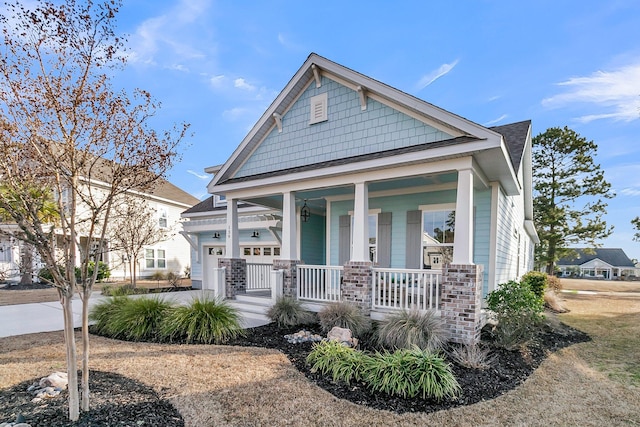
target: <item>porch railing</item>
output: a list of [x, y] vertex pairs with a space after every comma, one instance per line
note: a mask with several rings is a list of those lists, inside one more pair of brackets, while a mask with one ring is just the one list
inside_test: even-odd
[[328, 302], [340, 301], [340, 296], [341, 292], [340, 287], [342, 280], [343, 266], [334, 266], [314, 265], [298, 264], [297, 280], [298, 298], [305, 300]]
[[269, 264], [248, 263], [246, 264], [247, 272], [247, 291], [256, 290], [263, 290], [271, 288], [271, 272], [273, 265]]
[[442, 274], [441, 270], [383, 269], [373, 268], [373, 298], [372, 309], [415, 309], [419, 310], [440, 309], [440, 290]]

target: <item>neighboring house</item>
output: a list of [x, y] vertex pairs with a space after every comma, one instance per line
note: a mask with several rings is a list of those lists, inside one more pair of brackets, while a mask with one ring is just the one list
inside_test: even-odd
[[[235, 299], [253, 288], [257, 269], [249, 259], [256, 254], [282, 274], [282, 285], [275, 273], [270, 281], [275, 292], [299, 298], [312, 305], [341, 299], [358, 305], [375, 318], [390, 310], [407, 307], [439, 309], [451, 329], [451, 340], [464, 342], [476, 340], [483, 322], [481, 312], [482, 298], [499, 284], [516, 278], [533, 268], [533, 249], [538, 240], [533, 224], [531, 164], [531, 123], [527, 121], [486, 128], [312, 53], [225, 163], [205, 170], [215, 175], [207, 190], [216, 196], [184, 212], [184, 231], [192, 246], [193, 285], [214, 288]], [[261, 210], [273, 219], [256, 220]], [[271, 255], [264, 256], [264, 248], [270, 248]], [[213, 204], [222, 198], [225, 205]]]
[[560, 277], [571, 277], [600, 278], [610, 280], [616, 280], [623, 277], [637, 276], [637, 270], [632, 260], [630, 260], [623, 250], [619, 248], [598, 248], [594, 249], [574, 249], [575, 253], [559, 260], [556, 264], [556, 268]]
[[[153, 212], [156, 217], [158, 228], [166, 231], [169, 238], [156, 244], [145, 247], [139, 258], [138, 276], [143, 278], [151, 276], [156, 272], [184, 274], [185, 267], [190, 267], [191, 262], [189, 244], [179, 235], [180, 229], [180, 215], [187, 208], [195, 204], [199, 200], [162, 178], [150, 192], [131, 192], [131, 196], [145, 201], [145, 205]], [[27, 245], [14, 238], [0, 235], [0, 280], [13, 281], [20, 281], [21, 264], [26, 262]], [[111, 278], [116, 279], [130, 278], [126, 258], [122, 252], [114, 248], [107, 241], [106, 250], [99, 260], [107, 263], [111, 270]], [[44, 266], [40, 261], [36, 251], [32, 251], [29, 257], [32, 265], [32, 271], [36, 273]], [[94, 179], [86, 184], [92, 186], [92, 191], [100, 191], [106, 184], [101, 181]], [[1, 228], [18, 230], [17, 224], [0, 224]], [[55, 197], [66, 197], [62, 195]]]

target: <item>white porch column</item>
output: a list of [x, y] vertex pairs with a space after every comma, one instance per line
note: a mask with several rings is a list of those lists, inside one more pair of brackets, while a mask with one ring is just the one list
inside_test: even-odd
[[283, 194], [283, 222], [281, 256], [282, 259], [289, 260], [294, 260], [298, 259], [297, 250], [297, 221], [295, 199], [295, 193], [291, 192], [287, 192]]
[[237, 199], [227, 198], [227, 215], [226, 222], [227, 226], [226, 235], [226, 251], [225, 258], [240, 258], [239, 235], [238, 218]]
[[353, 251], [351, 261], [369, 261], [369, 251], [368, 247], [369, 233], [368, 227], [369, 223], [368, 218], [368, 184], [364, 182], [355, 183], [355, 194], [353, 218]]
[[473, 264], [473, 236], [474, 232], [473, 227], [473, 174], [470, 169], [458, 170], [457, 196], [456, 200], [455, 221], [455, 235], [454, 239], [453, 264]]

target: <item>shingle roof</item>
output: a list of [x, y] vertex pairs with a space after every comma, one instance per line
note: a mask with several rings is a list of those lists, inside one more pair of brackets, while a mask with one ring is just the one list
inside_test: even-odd
[[[214, 197], [215, 196], [211, 196], [200, 202], [188, 209], [182, 212], [182, 214], [189, 214], [198, 213], [213, 212], [226, 211], [227, 207], [225, 205], [216, 207], [215, 208], [213, 203]], [[238, 203], [238, 208], [248, 207], [253, 205], [246, 203]]]
[[621, 248], [598, 248], [590, 250], [594, 253], [586, 253], [584, 249], [575, 249], [577, 255], [572, 257], [567, 257], [560, 259], [557, 263], [557, 265], [582, 265], [595, 259], [598, 259], [612, 266], [619, 267], [628, 267], [633, 268], [634, 266], [633, 262], [632, 262]]
[[516, 173], [519, 169], [527, 137], [531, 126], [531, 121], [529, 120], [498, 126], [488, 128], [503, 135], [510, 157], [513, 166]]
[[164, 179], [159, 179], [153, 189], [146, 192], [152, 195], [187, 205], [192, 205], [198, 201], [198, 199], [190, 194]]

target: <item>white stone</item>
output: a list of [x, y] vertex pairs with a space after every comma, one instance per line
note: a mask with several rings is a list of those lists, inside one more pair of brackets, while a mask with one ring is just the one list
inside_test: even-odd
[[331, 329], [332, 330], [328, 333], [327, 338], [331, 341], [348, 342], [352, 342], [352, 335], [351, 330], [346, 328], [341, 328], [336, 326]]
[[68, 384], [68, 378], [67, 373], [61, 372], [55, 372], [46, 377], [42, 378], [40, 381], [40, 387], [53, 387], [55, 388], [66, 389]]

